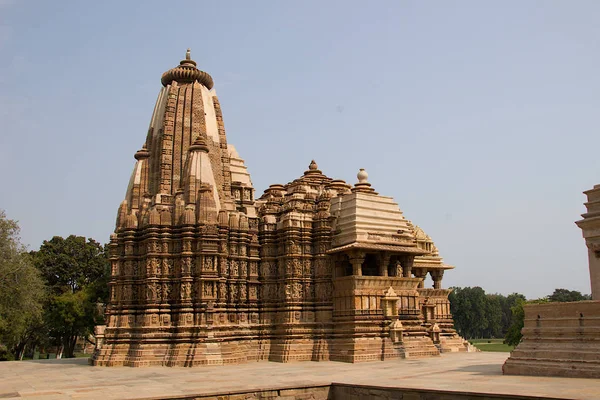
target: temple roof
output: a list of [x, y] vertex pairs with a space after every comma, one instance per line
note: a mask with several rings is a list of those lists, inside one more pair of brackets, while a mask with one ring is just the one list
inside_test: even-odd
[[333, 198], [331, 202], [330, 212], [332, 216], [336, 218], [333, 229], [334, 233], [332, 240], [332, 252], [340, 251], [352, 248], [358, 248], [389, 251], [400, 253], [425, 254], [430, 252], [417, 247], [409, 221], [405, 219], [401, 210], [391, 197], [381, 196], [373, 189], [368, 181], [368, 173], [362, 168], [357, 175], [358, 181], [350, 191]]

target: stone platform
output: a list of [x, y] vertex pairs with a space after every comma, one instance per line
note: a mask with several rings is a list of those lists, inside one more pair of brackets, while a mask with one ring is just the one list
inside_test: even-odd
[[[204, 398], [236, 392], [241, 394], [222, 398], [295, 398], [340, 398], [335, 392], [347, 393], [346, 398], [366, 398], [375, 396], [377, 389], [355, 388], [360, 385], [393, 388], [401, 388], [388, 398], [400, 398], [399, 392], [404, 390], [403, 398], [418, 399], [432, 398], [453, 399], [524, 399], [530, 397], [561, 399], [600, 400], [600, 379], [557, 378], [502, 375], [502, 365], [509, 353], [450, 353], [436, 358], [397, 360], [353, 364], [334, 362], [315, 362], [281, 363], [261, 362], [238, 365], [189, 368], [182, 367], [112, 368], [87, 366], [87, 359], [46, 360], [0, 363], [0, 399], [29, 398], [42, 400], [57, 399], [181, 399]], [[241, 392], [273, 390], [274, 396], [253, 396]], [[305, 390], [276, 390], [283, 388], [314, 388], [315, 392], [307, 394]], [[373, 395], [348, 394], [348, 390], [364, 391]], [[328, 390], [333, 382], [343, 384], [335, 388]], [[302, 391], [306, 396], [295, 396]], [[432, 391], [442, 391], [434, 396]]]
[[518, 345], [504, 365], [504, 374], [553, 376], [587, 378], [593, 378], [600, 379], [600, 301], [595, 301], [537, 304], [531, 304], [524, 307], [525, 317], [522, 342]]

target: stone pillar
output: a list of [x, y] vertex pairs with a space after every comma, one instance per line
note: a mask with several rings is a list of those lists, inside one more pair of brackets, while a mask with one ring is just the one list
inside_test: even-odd
[[433, 282], [433, 288], [436, 289], [440, 289], [442, 288], [441, 284], [444, 272], [444, 270], [434, 270], [429, 272], [432, 278]]
[[592, 300], [600, 300], [600, 185], [595, 185], [593, 189], [584, 192], [587, 196], [587, 201], [585, 205], [588, 211], [582, 215], [583, 219], [575, 223], [582, 229], [582, 234], [585, 239], [588, 250], [589, 267], [591, 284]]
[[388, 266], [390, 259], [391, 255], [388, 253], [383, 252], [385, 253], [380, 254], [379, 259], [380, 264], [379, 267], [379, 275], [382, 276], [388, 276]]
[[362, 264], [365, 259], [364, 255], [363, 257], [350, 257], [350, 264], [352, 264], [352, 275], [358, 276], [362, 276]]
[[402, 264], [403, 272], [403, 276], [408, 278], [412, 277], [412, 268], [414, 261], [414, 256], [410, 255], [405, 255], [407, 256], [402, 257], [401, 264]]
[[424, 288], [424, 279], [426, 278], [427, 272], [428, 272], [426, 268], [416, 268], [415, 267], [414, 272], [415, 277], [423, 279], [418, 285], [418, 288]]

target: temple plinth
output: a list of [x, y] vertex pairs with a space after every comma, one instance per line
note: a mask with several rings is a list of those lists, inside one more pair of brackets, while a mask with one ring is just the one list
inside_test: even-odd
[[[110, 301], [106, 309], [107, 326], [96, 329], [103, 335], [91, 360], [94, 365], [153, 365], [188, 366], [268, 360], [281, 362], [331, 360], [352, 362], [437, 355], [446, 351], [468, 351], [468, 345], [455, 332], [447, 298], [451, 290], [441, 289], [443, 272], [453, 267], [444, 264], [430, 237], [404, 217], [397, 204], [389, 197], [380, 196], [370, 185], [366, 171], [360, 170], [355, 186], [325, 176], [314, 160], [300, 177], [285, 185], [273, 184], [256, 200], [251, 178], [242, 158], [226, 137], [221, 108], [211, 75], [198, 69], [188, 49], [185, 59], [162, 75], [162, 84], [145, 141], [135, 156], [135, 165], [124, 199], [119, 208], [115, 230], [109, 246], [111, 266]], [[423, 282], [429, 272], [435, 288], [424, 288]]]
[[524, 305], [525, 323], [522, 330], [523, 338], [503, 366], [503, 373], [514, 375], [530, 375], [559, 376], [585, 378], [600, 378], [600, 185], [595, 185], [593, 189], [584, 192], [587, 196], [586, 208], [587, 212], [582, 215], [583, 219], [575, 223], [581, 228], [588, 252], [592, 294], [592, 301], [538, 304]]

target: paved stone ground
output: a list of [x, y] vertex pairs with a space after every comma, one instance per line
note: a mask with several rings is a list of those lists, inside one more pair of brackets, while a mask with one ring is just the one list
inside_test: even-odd
[[600, 399], [600, 379], [585, 379], [507, 376], [502, 376], [501, 367], [509, 353], [481, 353], [446, 354], [433, 358], [352, 364], [333, 362], [307, 362], [286, 364], [262, 362], [239, 365], [189, 368], [179, 367], [156, 367], [140, 368], [118, 367], [109, 368], [88, 366], [85, 359], [45, 360], [14, 362], [0, 362], [0, 399], [15, 398], [32, 398], [41, 400], [60, 399], [137, 399], [225, 392], [249, 389], [293, 387], [298, 386], [327, 385], [333, 382], [393, 387], [433, 389], [469, 392], [524, 395], [583, 400]]

